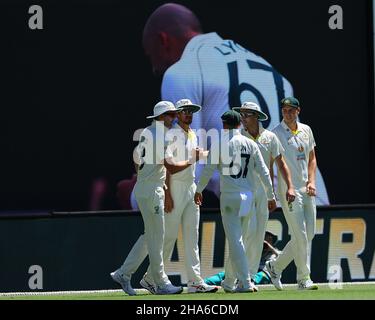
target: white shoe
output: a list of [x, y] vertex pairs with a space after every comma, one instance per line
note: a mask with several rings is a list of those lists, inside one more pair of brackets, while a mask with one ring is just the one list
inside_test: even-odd
[[318, 285], [314, 284], [312, 280], [310, 278], [306, 278], [306, 279], [298, 281], [298, 289], [301, 290], [316, 290], [318, 289]]
[[156, 294], [161, 295], [178, 294], [180, 294], [183, 290], [183, 289], [180, 285], [180, 287], [175, 286], [170, 283], [168, 283], [161, 287], [159, 286], [157, 286], [156, 290]]
[[131, 296], [133, 296], [137, 294], [135, 290], [132, 288], [130, 279], [127, 279], [125, 278], [120, 270], [113, 271], [110, 275], [114, 281], [121, 285], [122, 288], [124, 292]]
[[219, 287], [215, 286], [209, 285], [205, 283], [201, 283], [199, 284], [193, 284], [188, 286], [188, 293], [213, 293], [217, 291]]
[[221, 283], [221, 287], [223, 288], [224, 292], [228, 293], [232, 293], [236, 292], [233, 290], [235, 290], [234, 286], [229, 286], [225, 281], [224, 279]]
[[270, 275], [271, 279], [271, 281], [277, 290], [283, 290], [283, 287], [281, 281], [281, 274], [276, 273], [272, 264], [272, 261], [267, 261], [266, 264], [266, 269]]
[[151, 282], [147, 280], [146, 279], [144, 275], [140, 282], [140, 285], [147, 290], [152, 294], [156, 294], [156, 285]]
[[234, 292], [239, 293], [247, 293], [254, 292], [254, 286], [251, 281], [247, 281], [245, 284], [238, 282], [236, 287], [234, 291]]

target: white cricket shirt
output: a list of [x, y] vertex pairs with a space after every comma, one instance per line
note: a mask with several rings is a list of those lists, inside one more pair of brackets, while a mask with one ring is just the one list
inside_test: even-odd
[[137, 182], [140, 182], [149, 183], [147, 182], [164, 184], [166, 176], [166, 169], [164, 165], [165, 153], [167, 143], [165, 140], [165, 135], [168, 129], [164, 126], [163, 122], [154, 121], [149, 127], [145, 128], [141, 134], [139, 143], [135, 151], [135, 157], [139, 157], [141, 159], [141, 163], [139, 166], [137, 176]]
[[[308, 180], [308, 170], [309, 154], [316, 146], [313, 134], [311, 128], [307, 125], [297, 122], [297, 130], [294, 134], [289, 128], [283, 120], [279, 125], [274, 128], [273, 131], [279, 139], [284, 150], [282, 154], [290, 170], [293, 185], [297, 190], [305, 187]], [[279, 186], [283, 185], [285, 189], [285, 182], [279, 183]], [[279, 180], [283, 181], [283, 179]]]
[[[244, 101], [252, 101], [258, 104], [269, 117], [269, 121], [263, 122], [264, 128], [272, 129], [280, 123], [281, 119], [279, 104], [282, 99], [288, 96], [293, 96], [293, 90], [289, 81], [281, 75], [264, 59], [232, 40], [221, 38], [217, 33], [213, 32], [195, 36], [187, 44], [180, 59], [174, 64], [168, 68], [163, 77], [161, 92], [162, 99], [175, 103], [181, 99], [189, 99], [194, 103], [202, 106], [202, 110], [194, 116], [191, 127], [196, 130], [200, 128], [207, 130], [214, 128], [221, 130], [222, 126], [220, 116], [232, 107], [240, 107]], [[323, 179], [317, 168], [317, 182], [318, 189], [317, 204], [329, 204], [328, 196]], [[199, 177], [202, 166], [197, 165], [197, 176]], [[206, 148], [210, 146], [199, 142], [199, 146]]]
[[202, 112], [195, 114], [191, 128], [196, 129], [203, 128], [207, 130], [214, 128], [219, 130], [222, 128], [220, 116], [232, 107], [237, 107], [246, 101], [252, 101], [259, 104], [263, 112], [269, 115], [270, 121], [264, 122], [264, 126], [272, 128], [280, 122], [280, 116], [279, 101], [286, 96], [291, 96], [293, 92], [290, 83], [275, 70], [266, 60], [246, 49], [232, 40], [224, 40], [215, 32], [195, 36], [187, 44], [179, 61], [168, 68], [163, 77], [161, 94], [163, 99], [174, 102], [186, 98], [197, 104], [202, 106]]
[[[169, 144], [167, 148], [166, 155], [167, 158], [173, 157], [174, 161], [178, 162], [187, 160], [191, 159], [192, 151], [198, 146], [196, 134], [190, 129], [188, 133], [181, 127], [177, 123], [166, 133], [166, 139]], [[170, 178], [172, 181], [176, 181], [185, 182], [189, 184], [193, 184], [195, 177], [195, 169], [196, 165], [195, 163], [181, 171], [171, 175]]]
[[[230, 192], [246, 193], [250, 191], [254, 192], [256, 187], [255, 184], [258, 180], [254, 180], [255, 172], [258, 174], [260, 179], [264, 186], [269, 200], [274, 198], [269, 171], [262, 157], [258, 146], [252, 141], [245, 136], [241, 135], [240, 130], [227, 130], [221, 141], [212, 144], [207, 164], [204, 168], [197, 187], [197, 192], [202, 192], [212, 175], [215, 169], [218, 169], [220, 174], [220, 189], [221, 193]], [[234, 166], [232, 162], [236, 159], [240, 159], [239, 166]], [[215, 155], [219, 155], [219, 163], [215, 164]], [[227, 154], [225, 150], [229, 151]]]
[[244, 129], [243, 128], [240, 133], [247, 137], [253, 141], [257, 144], [259, 148], [266, 165], [269, 170], [270, 168], [271, 157], [273, 160], [280, 155], [283, 149], [276, 135], [272, 132], [263, 128], [261, 125], [259, 128], [259, 135], [255, 138], [251, 136], [249, 132]]

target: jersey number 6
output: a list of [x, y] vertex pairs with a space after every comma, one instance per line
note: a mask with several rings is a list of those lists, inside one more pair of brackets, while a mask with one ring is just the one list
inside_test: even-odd
[[[269, 115], [269, 119], [263, 122], [263, 125], [266, 129], [269, 125], [271, 120], [271, 116], [269, 110], [266, 100], [260, 91], [256, 88], [250, 84], [244, 82], [240, 84], [239, 81], [238, 68], [237, 61], [234, 61], [227, 64], [228, 68], [230, 84], [228, 101], [230, 108], [242, 105], [240, 97], [243, 91], [249, 91], [253, 93], [257, 99], [262, 111]], [[284, 90], [284, 86], [282, 76], [273, 68], [267, 65], [254, 61], [250, 60], [246, 60], [247, 63], [250, 69], [254, 69], [267, 71], [272, 73], [276, 89], [277, 95], [277, 101], [281, 101], [284, 97], [285, 93]], [[266, 97], [272, 92], [266, 92]]]

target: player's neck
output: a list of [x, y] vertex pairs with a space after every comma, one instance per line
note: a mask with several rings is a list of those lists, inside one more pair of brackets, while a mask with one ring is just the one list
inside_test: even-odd
[[247, 132], [254, 138], [257, 138], [259, 134], [259, 125], [257, 125], [255, 126], [246, 128]]
[[285, 123], [291, 131], [296, 131], [298, 128], [297, 122], [295, 121], [285, 121], [285, 118], [284, 121]]
[[190, 128], [191, 127], [187, 124], [180, 122], [178, 122], [178, 124], [185, 132], [189, 132]]

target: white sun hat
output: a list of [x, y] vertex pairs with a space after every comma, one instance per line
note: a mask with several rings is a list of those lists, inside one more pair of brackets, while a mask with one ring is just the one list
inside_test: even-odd
[[259, 121], [264, 121], [268, 119], [268, 116], [264, 113], [261, 110], [261, 109], [258, 104], [257, 104], [253, 102], [245, 102], [240, 106], [242, 107], [235, 107], [232, 109], [238, 112], [248, 112], [248, 111], [257, 113], [259, 117], [258, 118]]
[[179, 110], [189, 109], [192, 110], [193, 113], [197, 112], [201, 110], [201, 106], [192, 103], [191, 100], [187, 99], [182, 99], [176, 102], [176, 108]]
[[154, 114], [150, 116], [147, 116], [147, 119], [152, 119], [157, 117], [167, 112], [177, 112], [181, 111], [177, 109], [176, 108], [172, 102], [168, 101], [159, 101], [154, 107], [153, 112]]

